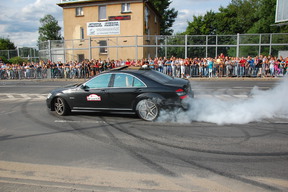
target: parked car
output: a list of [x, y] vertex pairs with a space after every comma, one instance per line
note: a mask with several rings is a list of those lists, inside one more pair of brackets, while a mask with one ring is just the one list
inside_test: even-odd
[[48, 95], [46, 102], [48, 107], [51, 111], [55, 111], [58, 115], [63, 116], [68, 114], [73, 111], [79, 110], [100, 111], [108, 111], [135, 112], [141, 118], [148, 121], [153, 121], [158, 117], [161, 109], [171, 109], [176, 107], [186, 109], [188, 108], [188, 103], [183, 101], [189, 97], [193, 98], [193, 92], [191, 89], [190, 83], [187, 79], [174, 78], [154, 70], [139, 68], [141, 69], [132, 69], [126, 66], [102, 73], [94, 77], [82, 84], [74, 85], [54, 90]]

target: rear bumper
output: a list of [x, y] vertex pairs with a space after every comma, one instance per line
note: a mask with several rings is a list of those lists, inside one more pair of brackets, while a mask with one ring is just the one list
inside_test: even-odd
[[189, 102], [191, 98], [192, 100], [194, 96], [191, 97], [189, 96], [184, 99], [179, 99], [175, 101], [176, 100], [168, 100], [162, 103], [161, 107], [165, 109], [177, 108], [181, 108], [185, 110], [188, 110], [190, 106]]

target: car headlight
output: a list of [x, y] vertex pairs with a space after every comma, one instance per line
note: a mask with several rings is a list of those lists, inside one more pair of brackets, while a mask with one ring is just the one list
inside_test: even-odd
[[47, 96], [47, 99], [49, 99], [52, 95], [50, 92]]

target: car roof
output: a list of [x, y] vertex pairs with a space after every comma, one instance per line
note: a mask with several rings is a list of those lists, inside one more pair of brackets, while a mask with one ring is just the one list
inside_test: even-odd
[[120, 73], [125, 73], [137, 76], [139, 78], [140, 78], [142, 81], [144, 77], [147, 80], [162, 84], [171, 85], [175, 86], [176, 85], [178, 86], [182, 84], [186, 84], [187, 82], [187, 80], [178, 78], [175, 78], [167, 75], [156, 70], [150, 69], [149, 67], [145, 67], [125, 66], [121, 66], [123, 67], [114, 68], [101, 73], [99, 74], [106, 74], [111, 73], [115, 74]]
[[148, 71], [153, 73], [151, 69], [150, 68], [129, 66], [124, 66], [120, 67], [114, 68], [104, 72], [105, 73], [121, 73], [121, 72], [133, 74], [143, 74]]
[[144, 67], [138, 66], [140, 67], [134, 66], [123, 66], [115, 68], [114, 68], [108, 71], [124, 71], [122, 70], [129, 71], [150, 71], [152, 70], [148, 67]]
[[110, 72], [115, 73], [126, 73], [138, 76], [140, 75], [141, 76], [149, 79], [159, 83], [163, 84], [173, 81], [174, 79], [173, 77], [166, 75], [158, 71], [151, 69], [147, 66], [141, 67], [127, 66], [125, 66], [121, 67], [110, 70]]

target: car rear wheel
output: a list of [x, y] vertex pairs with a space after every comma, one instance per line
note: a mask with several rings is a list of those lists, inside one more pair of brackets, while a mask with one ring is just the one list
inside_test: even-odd
[[60, 97], [57, 97], [54, 101], [54, 105], [56, 113], [61, 116], [63, 116], [69, 114], [70, 110], [69, 106], [68, 105], [64, 99]]
[[136, 106], [136, 111], [138, 116], [144, 120], [149, 121], [153, 121], [158, 117], [159, 113], [159, 108], [157, 104], [153, 101], [150, 99], [144, 99], [140, 101], [139, 101]]

